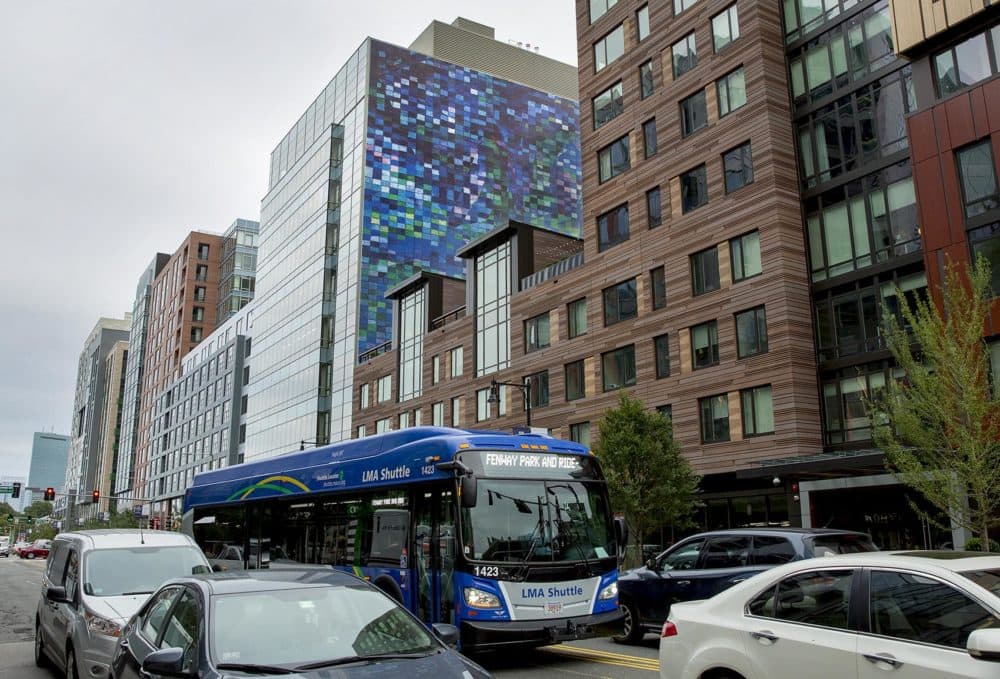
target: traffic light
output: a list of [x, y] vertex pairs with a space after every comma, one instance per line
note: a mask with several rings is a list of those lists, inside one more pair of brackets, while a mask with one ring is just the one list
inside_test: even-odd
[[47, 487], [44, 492], [44, 501], [50, 501], [50, 502], [55, 500], [55, 491], [53, 487]]
[[97, 488], [92, 491], [91, 503], [98, 503], [100, 499], [100, 492]]
[[19, 498], [21, 490], [21, 482], [13, 482], [12, 487], [12, 493], [11, 498]]

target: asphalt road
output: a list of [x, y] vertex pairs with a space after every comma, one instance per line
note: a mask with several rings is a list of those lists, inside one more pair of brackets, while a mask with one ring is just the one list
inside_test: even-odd
[[[621, 646], [606, 638], [599, 638], [531, 650], [486, 654], [475, 658], [499, 679], [658, 679], [657, 640], [655, 635], [648, 635], [643, 645]], [[57, 675], [53, 670], [36, 668], [33, 661], [34, 616], [40, 594], [41, 577], [46, 564], [44, 560], [29, 561], [13, 557], [0, 560], [0, 679], [54, 679]]]

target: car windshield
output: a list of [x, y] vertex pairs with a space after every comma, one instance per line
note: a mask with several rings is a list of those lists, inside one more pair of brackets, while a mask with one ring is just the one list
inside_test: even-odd
[[469, 558], [492, 561], [527, 562], [575, 561], [602, 558], [615, 555], [614, 534], [609, 522], [610, 513], [606, 503], [603, 484], [595, 482], [479, 479], [476, 506], [468, 510], [463, 526], [464, 547]]
[[217, 664], [301, 665], [358, 656], [425, 653], [441, 648], [423, 627], [391, 599], [367, 586], [357, 586], [323, 586], [217, 595], [211, 599], [210, 642], [213, 658]]
[[988, 590], [996, 596], [1000, 597], [1000, 570], [994, 569], [992, 570], [980, 570], [961, 572], [960, 574], [970, 580]]
[[858, 534], [827, 534], [809, 537], [805, 540], [812, 545], [813, 556], [819, 557], [840, 554], [847, 554], [878, 551], [878, 549], [866, 535]]
[[85, 594], [101, 597], [153, 593], [165, 580], [181, 576], [209, 572], [209, 568], [201, 551], [195, 547], [187, 546], [163, 547], [146, 546], [131, 548], [98, 549], [90, 552], [86, 555], [83, 586]]

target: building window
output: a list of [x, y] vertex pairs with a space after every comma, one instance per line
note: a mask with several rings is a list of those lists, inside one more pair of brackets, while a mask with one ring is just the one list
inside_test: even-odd
[[[952, 47], [935, 55], [933, 59], [939, 97], [943, 98], [990, 77], [996, 70], [995, 63], [991, 65], [990, 51], [988, 47], [987, 33], [983, 32], [975, 35]], [[998, 32], [995, 28], [992, 36], [995, 41], [999, 37]], [[994, 55], [998, 47], [994, 42]]]
[[916, 202], [909, 161], [886, 169], [804, 201], [812, 282], [824, 280], [897, 257], [921, 251], [921, 240], [917, 217]]
[[381, 403], [390, 401], [392, 398], [392, 375], [385, 375], [377, 380], [377, 402]]
[[636, 384], [636, 371], [634, 345], [630, 345], [613, 351], [602, 354], [602, 372], [603, 388], [605, 392]]
[[591, 24], [601, 17], [614, 6], [617, 4], [618, 0], [590, 0], [590, 19]]
[[599, 181], [602, 183], [609, 180], [630, 169], [629, 138], [627, 134], [602, 149], [598, 152], [599, 170]]
[[565, 380], [566, 400], [570, 401], [586, 397], [585, 376], [585, 363], [582, 359], [565, 365], [564, 370]]
[[652, 308], [655, 310], [663, 308], [666, 306], [665, 266], [659, 266], [650, 271], [650, 276], [652, 300]]
[[676, 43], [673, 44], [671, 49], [672, 55], [672, 65], [673, 77], [675, 80], [685, 73], [693, 69], [697, 64], [697, 50], [696, 45], [695, 34], [693, 31]]
[[649, 16], [649, 9], [648, 5], [643, 5], [636, 13], [637, 35], [638, 41], [640, 42], [649, 36], [650, 31]]
[[581, 444], [589, 448], [591, 444], [590, 433], [590, 423], [589, 422], [583, 422], [570, 424], [570, 440]]
[[731, 193], [753, 182], [753, 168], [751, 146], [748, 142], [723, 154], [723, 167], [725, 180], [726, 194]]
[[643, 133], [644, 149], [645, 158], [649, 158], [657, 153], [657, 143], [656, 124], [655, 119], [651, 119], [643, 123], [642, 129]]
[[770, 385], [741, 390], [741, 395], [743, 434], [748, 437], [770, 434], [774, 434], [774, 420], [772, 398], [772, 389]]
[[360, 409], [365, 409], [369, 407], [370, 403], [370, 383], [363, 383], [359, 389], [359, 399]]
[[452, 421], [451, 423], [453, 427], [459, 427], [461, 424], [461, 397], [455, 397], [451, 399], [451, 417]]
[[491, 390], [490, 386], [476, 391], [476, 399], [477, 405], [476, 422], [482, 422], [490, 419], [491, 415], [491, 405], [489, 402], [489, 397]]
[[629, 213], [627, 204], [623, 204], [597, 217], [597, 227], [599, 239], [599, 251], [603, 251], [629, 239]]
[[206, 288], [201, 286], [195, 286], [194, 291], [194, 300], [197, 301], [202, 302], [206, 301]]
[[547, 312], [524, 322], [525, 354], [545, 347], [550, 346], [550, 324], [549, 313]]
[[701, 165], [680, 175], [680, 182], [682, 206], [682, 213], [687, 213], [707, 203], [708, 197], [706, 166]]
[[737, 342], [737, 354], [739, 359], [768, 352], [768, 342], [765, 307], [760, 306], [736, 314], [735, 319]]
[[701, 440], [703, 444], [730, 441], [728, 397], [725, 393], [705, 398], [699, 399], [699, 412], [700, 418]]
[[719, 117], [721, 118], [742, 107], [746, 104], [747, 100], [743, 67], [741, 67], [716, 81], [719, 111]]
[[991, 266], [992, 282], [992, 288], [994, 296], [1000, 296], [1000, 221], [969, 231], [967, 235], [970, 245], [972, 256], [974, 260], [980, 255], [984, 256], [989, 262]]
[[475, 257], [475, 307], [476, 311], [475, 342], [475, 375], [480, 376], [501, 370], [507, 367], [510, 361], [510, 312], [512, 243], [508, 240]]
[[425, 302], [426, 288], [419, 288], [399, 301], [398, 338], [399, 401], [403, 402], [420, 396], [422, 392], [423, 340], [425, 329], [426, 307]]
[[209, 258], [209, 254], [210, 248], [209, 244], [203, 243], [199, 243], [198, 246], [197, 255], [198, 259], [202, 260], [206, 260]]
[[572, 302], [567, 305], [568, 329], [568, 337], [571, 339], [586, 334], [587, 330], [587, 311], [586, 298], [582, 298]]
[[673, 0], [674, 15], [677, 15], [688, 9], [694, 5], [698, 0]]
[[598, 95], [592, 100], [594, 124], [594, 130], [598, 129], [621, 114], [624, 110], [623, 89], [622, 82], [618, 81], [608, 89]]
[[713, 246], [690, 256], [690, 261], [692, 280], [692, 294], [695, 296], [720, 289], [720, 282], [717, 247]]
[[619, 58], [624, 54], [625, 43], [624, 36], [624, 29], [623, 25], [618, 25], [617, 27], [593, 45], [593, 49], [595, 69], [595, 73], [600, 71]]
[[464, 349], [461, 345], [449, 350], [450, 377], [453, 378], [459, 377], [463, 374], [464, 354]]
[[604, 323], [606, 327], [637, 316], [637, 291], [635, 278], [603, 289], [604, 315]]
[[672, 421], [672, 404], [667, 404], [665, 405], [657, 406], [656, 410], [658, 414]]
[[986, 139], [956, 151], [966, 217], [972, 217], [1000, 207], [1000, 195], [998, 189], [991, 138]]
[[712, 18], [712, 26], [714, 50], [718, 52], [740, 37], [740, 33], [737, 8], [736, 3]]
[[444, 426], [444, 402], [437, 402], [432, 404], [432, 425], [438, 427]]
[[360, 439], [366, 437], [366, 426], [362, 424], [363, 425], [358, 425], [356, 438]]
[[707, 116], [705, 90], [699, 90], [698, 92], [682, 100], [679, 105], [680, 109], [681, 125], [682, 136], [687, 137], [708, 125]]
[[204, 307], [194, 306], [192, 313], [192, 320], [196, 322], [200, 322], [204, 321]]
[[670, 372], [669, 337], [668, 333], [654, 338], [654, 346], [656, 373], [656, 379], [668, 377]]
[[529, 386], [530, 403], [532, 408], [545, 406], [549, 404], [549, 378], [548, 371], [544, 370], [524, 377], [523, 383]]
[[717, 365], [719, 361], [719, 350], [717, 328], [717, 321], [713, 320], [690, 328], [690, 332], [693, 369], [699, 369]]
[[658, 186], [651, 189], [646, 192], [646, 203], [649, 228], [653, 228], [662, 224], [661, 198], [660, 193], [660, 187]]
[[208, 267], [205, 265], [196, 265], [196, 281], [207, 281], [208, 275]]
[[441, 364], [440, 355], [436, 355], [432, 357], [431, 381], [432, 385], [437, 384], [440, 380], [440, 372]]
[[655, 86], [653, 72], [653, 61], [649, 60], [640, 65], [639, 70], [640, 92], [641, 99], [644, 99], [652, 95]]
[[391, 418], [384, 418], [376, 421], [376, 434], [388, 432], [392, 430], [391, 422]]
[[[824, 436], [826, 445], [832, 445], [851, 442], [867, 441], [871, 440], [870, 419], [864, 405], [866, 397], [871, 397], [884, 388], [889, 371], [884, 364], [871, 364], [864, 366], [854, 366], [839, 371], [822, 379], [824, 418]], [[902, 371], [898, 368], [891, 371], [893, 377], [902, 377]]]
[[190, 333], [190, 341], [196, 343], [201, 341], [203, 337], [203, 328], [199, 327], [192, 327]]
[[410, 412], [404, 412], [399, 414], [399, 429], [404, 429], [409, 427], [410, 417]]
[[733, 281], [738, 282], [759, 275], [762, 271], [759, 236], [759, 231], [754, 231], [730, 240], [730, 247]]

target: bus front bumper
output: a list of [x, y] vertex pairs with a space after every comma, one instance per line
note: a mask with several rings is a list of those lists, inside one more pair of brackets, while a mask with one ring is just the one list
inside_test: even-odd
[[474, 651], [494, 649], [513, 646], [539, 646], [573, 640], [592, 638], [611, 629], [614, 624], [623, 618], [623, 614], [618, 610], [603, 613], [565, 618], [493, 622], [470, 620], [464, 620], [461, 624], [461, 646], [463, 651]]

